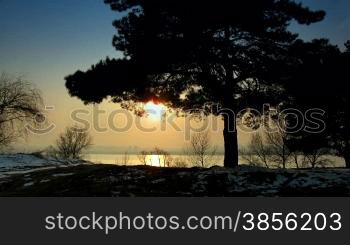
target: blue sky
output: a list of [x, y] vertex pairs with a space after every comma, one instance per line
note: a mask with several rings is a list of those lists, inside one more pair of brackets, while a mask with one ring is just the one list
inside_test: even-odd
[[112, 38], [115, 33], [112, 21], [119, 16], [100, 0], [0, 0], [0, 71], [17, 76], [22, 76], [27, 80], [35, 84], [43, 93], [44, 100], [46, 105], [55, 107], [55, 111], [49, 113], [50, 121], [56, 124], [57, 128], [52, 134], [39, 137], [33, 137], [32, 144], [50, 143], [69, 122], [69, 116], [71, 111], [76, 108], [86, 108], [79, 100], [69, 97], [64, 84], [64, 77], [80, 69], [84, 70], [107, 56], [114, 57], [118, 55], [112, 46]]
[[[100, 0], [0, 0], [0, 70], [18, 73], [31, 76], [38, 73], [53, 74], [49, 77], [64, 76], [80, 68], [86, 68], [103, 57], [117, 55], [111, 44], [112, 37], [115, 32], [111, 24], [113, 20], [117, 17], [117, 13], [111, 11], [108, 6]], [[338, 45], [342, 45], [346, 39], [350, 39], [350, 0], [303, 0], [304, 3], [312, 8], [318, 8], [327, 10], [327, 17], [325, 21], [308, 27], [291, 27], [302, 34], [308, 40], [316, 37], [326, 37]], [[55, 87], [63, 84], [51, 84]]]
[[308, 6], [312, 9], [321, 9], [326, 11], [327, 15], [325, 19], [321, 22], [307, 26], [293, 26], [291, 29], [299, 33], [302, 38], [309, 40], [315, 38], [327, 38], [331, 40], [331, 42], [336, 44], [342, 47], [346, 40], [350, 40], [350, 0], [302, 0], [301, 2]]
[[9, 72], [23, 73], [30, 76], [43, 73], [63, 76], [79, 68], [85, 68], [106, 56], [115, 56], [116, 54], [111, 44], [112, 37], [115, 32], [111, 24], [113, 20], [117, 16], [115, 12], [110, 11], [108, 6], [104, 4], [102, 0], [30, 0], [0, 0], [0, 53], [1, 57], [0, 64], [0, 69]]
[[[67, 124], [69, 112], [76, 106], [84, 107], [80, 101], [69, 97], [64, 86], [64, 77], [80, 69], [84, 70], [107, 56], [114, 57], [119, 55], [112, 46], [112, 38], [115, 33], [112, 21], [118, 17], [117, 13], [110, 10], [109, 6], [104, 4], [102, 0], [0, 0], [0, 71], [16, 75], [22, 75], [28, 80], [36, 84], [43, 92], [45, 103], [51, 106], [55, 106], [56, 110], [52, 115], [51, 120], [55, 122], [60, 130]], [[303, 0], [302, 2], [314, 9], [324, 9], [327, 13], [326, 19], [322, 22], [306, 27], [292, 25], [292, 30], [299, 32], [303, 38], [310, 39], [324, 37], [341, 46], [346, 40], [350, 39], [350, 0]], [[52, 136], [37, 139], [38, 142], [50, 142], [59, 130]], [[129, 135], [125, 135], [124, 143], [127, 142]]]

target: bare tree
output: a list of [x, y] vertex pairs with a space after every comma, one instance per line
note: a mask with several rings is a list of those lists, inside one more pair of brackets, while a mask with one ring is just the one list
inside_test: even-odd
[[64, 158], [67, 159], [80, 159], [82, 156], [83, 150], [85, 150], [89, 147], [90, 147], [92, 143], [92, 139], [88, 132], [85, 130], [77, 126], [71, 126], [66, 128], [64, 132], [60, 135], [56, 142], [56, 147], [55, 147], [58, 157]]
[[299, 151], [295, 151], [297, 150], [291, 152], [291, 156], [294, 160], [295, 165], [298, 170], [302, 164], [303, 166], [303, 163], [305, 158], [304, 158], [301, 160], [300, 158], [302, 157], [303, 153]]
[[188, 166], [185, 160], [185, 159], [178, 157], [174, 159], [173, 162], [173, 166], [179, 168], [187, 168]]
[[154, 154], [157, 155], [159, 163], [159, 166], [168, 167], [170, 167], [173, 161], [173, 159], [170, 153], [157, 147], [155, 147], [154, 150]]
[[19, 136], [12, 127], [12, 125], [2, 124], [0, 124], [0, 149], [2, 150], [4, 149], [16, 140]]
[[191, 138], [190, 144], [186, 153], [190, 156], [191, 160], [195, 165], [203, 167], [207, 167], [209, 164], [210, 160], [212, 160], [216, 153], [216, 147], [211, 146], [210, 137], [209, 131], [205, 131], [203, 132], [195, 133]]
[[130, 159], [129, 152], [127, 151], [125, 151], [122, 158], [122, 164], [126, 166], [127, 165], [129, 164]]
[[258, 133], [254, 135], [253, 136], [251, 142], [251, 150], [266, 167], [269, 168], [269, 158], [271, 157], [271, 153], [268, 147], [264, 145], [264, 142], [262, 136]]
[[140, 152], [137, 156], [139, 160], [142, 164], [147, 165], [147, 157], [151, 154], [148, 152], [143, 150], [143, 151]]
[[171, 166], [173, 162], [173, 158], [169, 152], [165, 151], [163, 151], [162, 158], [163, 156], [164, 166], [168, 167], [172, 167]]
[[25, 81], [20, 77], [15, 78], [4, 74], [0, 75], [0, 147], [4, 147], [16, 141], [17, 139], [25, 137], [27, 134], [26, 126], [34, 126], [39, 127], [44, 118], [42, 109], [43, 101], [40, 91], [31, 84]]
[[250, 146], [249, 144], [248, 146], [244, 147], [241, 146], [239, 149], [239, 155], [243, 162], [253, 166], [260, 165], [256, 156], [252, 151], [251, 152]]
[[247, 148], [248, 149], [241, 149], [240, 152], [241, 157], [250, 164], [253, 165], [263, 165], [268, 168], [269, 168], [269, 164], [271, 156], [271, 153], [269, 149], [265, 144], [263, 138], [260, 133], [254, 133], [252, 137], [250, 143]]
[[331, 165], [333, 164], [332, 160], [331, 160], [327, 157], [330, 153], [329, 149], [323, 148], [319, 148], [321, 149], [315, 149], [312, 151], [308, 152], [304, 152], [304, 160], [303, 165], [306, 166], [311, 166], [311, 168], [315, 168], [318, 166], [322, 167], [326, 167], [327, 165]]
[[283, 129], [278, 128], [276, 131], [272, 132], [271, 133], [268, 129], [265, 133], [267, 147], [270, 149], [271, 153], [271, 160], [276, 163], [283, 168], [286, 168], [291, 156], [291, 153], [287, 145], [287, 135]]

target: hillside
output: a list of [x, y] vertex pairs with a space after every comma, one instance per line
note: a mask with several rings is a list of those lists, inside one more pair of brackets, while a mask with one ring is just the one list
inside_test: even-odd
[[[0, 172], [0, 196], [126, 196], [350, 196], [350, 170], [344, 169], [314, 169], [292, 170], [268, 169], [246, 166], [242, 166], [236, 169], [227, 169], [220, 167], [213, 167], [209, 169], [193, 168], [160, 168], [145, 166], [124, 166], [96, 164], [90, 164], [86, 162], [75, 162], [74, 165], [63, 164], [43, 159], [39, 160], [33, 157], [35, 168], [23, 171]], [[4, 165], [4, 158], [0, 158], [0, 164]], [[23, 156], [17, 158], [23, 159]]]

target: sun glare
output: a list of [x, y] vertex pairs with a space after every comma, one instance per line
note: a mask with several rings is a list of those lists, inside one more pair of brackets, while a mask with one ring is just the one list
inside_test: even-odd
[[156, 104], [152, 101], [149, 102], [144, 105], [144, 109], [147, 114], [151, 119], [156, 120], [160, 120], [165, 113], [166, 109], [166, 107], [162, 104]]
[[146, 161], [147, 165], [153, 166], [156, 167], [160, 167], [164, 166], [164, 160], [162, 156], [154, 154], [155, 155], [149, 155], [146, 157]]

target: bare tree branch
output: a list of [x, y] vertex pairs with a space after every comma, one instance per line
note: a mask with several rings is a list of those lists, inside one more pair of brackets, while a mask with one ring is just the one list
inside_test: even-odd
[[19, 138], [24, 138], [27, 134], [26, 125], [36, 126], [40, 126], [40, 120], [43, 116], [42, 106], [43, 104], [43, 100], [40, 91], [31, 84], [25, 81], [20, 77], [14, 78], [2, 73], [0, 76], [0, 147], [5, 147], [16, 141]]

